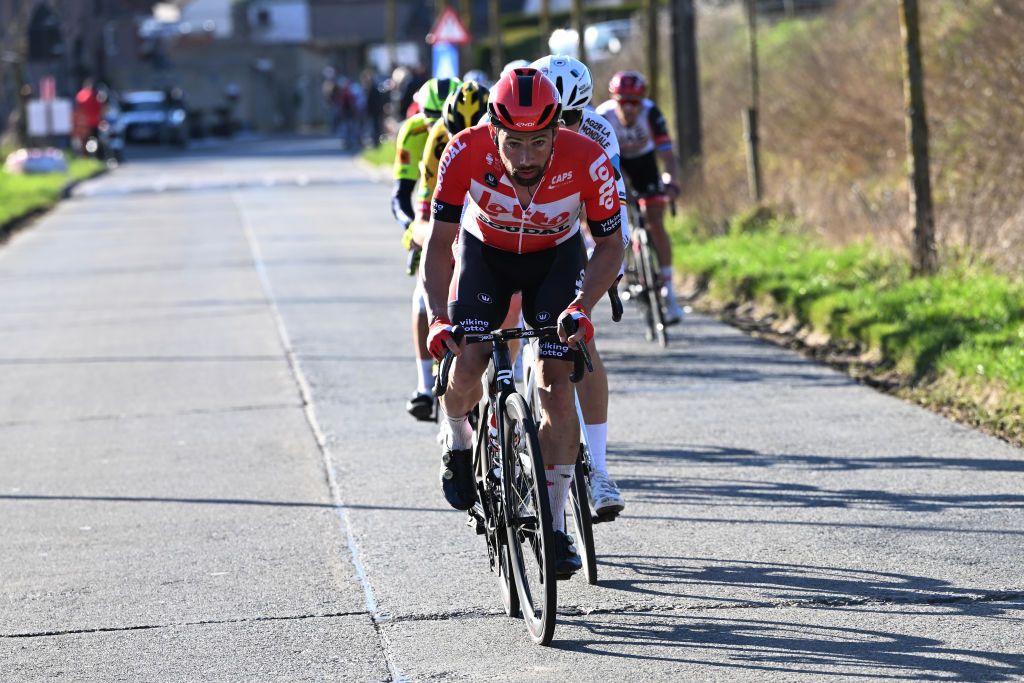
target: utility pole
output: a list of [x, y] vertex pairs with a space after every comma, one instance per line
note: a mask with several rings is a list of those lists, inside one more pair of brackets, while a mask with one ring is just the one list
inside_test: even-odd
[[929, 147], [924, 92], [924, 77], [921, 57], [918, 4], [917, 0], [900, 0], [899, 7], [902, 42], [903, 84], [906, 113], [905, 122], [909, 160], [909, 199], [910, 217], [913, 233], [913, 260], [912, 267], [914, 275], [927, 275], [936, 272], [938, 264], [929, 168]]
[[492, 50], [491, 53], [491, 71], [496, 81], [499, 77], [505, 62], [503, 51], [500, 18], [500, 4], [499, 0], [490, 0], [489, 7]]
[[585, 33], [586, 24], [584, 4], [583, 0], [573, 0], [572, 10], [574, 26], [578, 36], [578, 52], [577, 56], [580, 61], [587, 63], [587, 55], [584, 37]]
[[693, 0], [669, 0], [671, 4], [672, 53], [674, 88], [674, 99], [679, 162], [682, 175], [682, 189], [684, 198], [693, 199], [699, 192], [703, 181], [702, 164], [702, 138], [696, 36], [696, 16]]
[[659, 55], [659, 0], [645, 0], [647, 32], [646, 59], [646, 67], [649, 95], [652, 100], [658, 101], [660, 76], [659, 69], [660, 60]]
[[756, 0], [745, 0], [748, 28], [750, 79], [751, 91], [751, 105], [744, 113], [744, 134], [747, 153], [748, 179], [748, 187], [751, 200], [758, 204], [762, 197], [762, 179], [759, 155], [759, 72], [757, 40]]

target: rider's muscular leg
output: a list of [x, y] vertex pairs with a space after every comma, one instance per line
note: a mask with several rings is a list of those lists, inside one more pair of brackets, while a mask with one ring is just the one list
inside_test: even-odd
[[481, 400], [483, 390], [481, 380], [489, 358], [489, 349], [484, 345], [468, 345], [455, 361], [450, 373], [447, 391], [441, 398], [441, 406], [451, 428], [456, 442], [450, 445], [457, 450], [471, 447], [471, 433], [464, 416]]
[[608, 406], [608, 383], [606, 371], [596, 345], [596, 340], [592, 340], [588, 346], [594, 371], [584, 373], [584, 377], [577, 386], [582, 411], [585, 424], [599, 424], [607, 422]]
[[541, 404], [544, 416], [539, 428], [540, 445], [545, 465], [573, 465], [576, 460], [579, 441], [579, 427], [575, 411], [572, 383], [569, 378], [571, 366], [568, 361], [542, 359], [539, 364], [540, 368], [538, 385]]
[[412, 326], [414, 346], [416, 347], [417, 357], [421, 360], [431, 360], [431, 356], [427, 347], [427, 340], [429, 332], [429, 325], [426, 313], [418, 310], [414, 310], [412, 318]]

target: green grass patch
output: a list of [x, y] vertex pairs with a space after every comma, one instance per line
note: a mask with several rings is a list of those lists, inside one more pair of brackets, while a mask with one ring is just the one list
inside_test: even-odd
[[[846, 346], [852, 343], [868, 356], [879, 361], [875, 371], [898, 372], [914, 390], [939, 384], [961, 403], [973, 396], [977, 398], [975, 407], [1017, 430], [996, 429], [1024, 439], [1024, 282], [1015, 281], [979, 266], [951, 265], [932, 277], [912, 278], [906, 261], [865, 242], [842, 248], [825, 247], [794, 222], [755, 212], [735, 219], [726, 235], [707, 239], [695, 239], [691, 221], [674, 227], [675, 267], [708, 283], [708, 292], [718, 303], [756, 302], [770, 306], [781, 318], [796, 319], [804, 328], [827, 336], [832, 342]], [[985, 424], [985, 420], [971, 418], [972, 423]]]
[[0, 225], [34, 211], [47, 208], [58, 202], [63, 187], [70, 182], [87, 178], [99, 172], [104, 168], [102, 163], [92, 159], [71, 159], [69, 163], [69, 172], [31, 175], [14, 175], [0, 169]]
[[364, 149], [361, 153], [361, 158], [372, 164], [380, 166], [389, 166], [394, 163], [396, 151], [395, 141], [389, 139], [375, 147]]

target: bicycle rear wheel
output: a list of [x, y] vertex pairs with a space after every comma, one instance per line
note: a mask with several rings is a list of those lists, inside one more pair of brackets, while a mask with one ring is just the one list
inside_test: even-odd
[[525, 400], [518, 394], [510, 394], [505, 401], [505, 430], [503, 444], [503, 477], [505, 498], [508, 546], [524, 621], [534, 643], [546, 645], [550, 643], [556, 622], [556, 575], [554, 561], [554, 543], [546, 478], [535, 425]]
[[589, 498], [589, 478], [584, 453], [584, 446], [581, 442], [580, 451], [575, 466], [574, 480], [570, 490], [568, 510], [571, 514], [577, 547], [583, 561], [583, 566], [588, 583], [592, 585], [597, 585], [597, 568], [593, 529], [593, 523]]

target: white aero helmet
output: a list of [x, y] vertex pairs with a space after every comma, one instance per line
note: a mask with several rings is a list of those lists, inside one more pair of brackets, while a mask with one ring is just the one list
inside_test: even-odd
[[550, 55], [534, 61], [530, 66], [540, 71], [554, 83], [560, 94], [563, 110], [581, 110], [591, 101], [593, 90], [593, 82], [591, 74], [587, 66], [574, 57]]
[[523, 59], [519, 59], [508, 62], [503, 68], [499, 80], [503, 78], [514, 69], [530, 67], [530, 61]]
[[472, 81], [485, 88], [489, 88], [493, 85], [485, 71], [477, 69], [466, 72], [462, 78], [463, 83]]

